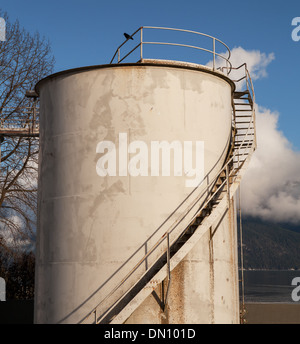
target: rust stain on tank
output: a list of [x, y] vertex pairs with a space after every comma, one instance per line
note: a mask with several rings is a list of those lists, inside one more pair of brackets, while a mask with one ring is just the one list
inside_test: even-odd
[[177, 266], [171, 273], [171, 281], [169, 294], [170, 294], [169, 298], [168, 313], [168, 319], [169, 323], [183, 324], [185, 323], [185, 319], [184, 315], [185, 311], [184, 306], [185, 304], [184, 287], [185, 265], [184, 267], [185, 262], [181, 261]]
[[210, 296], [211, 310], [210, 314], [211, 318], [211, 323], [214, 323], [214, 317], [215, 319], [214, 312], [214, 301], [215, 297], [214, 292], [214, 286], [215, 282], [214, 277], [214, 254], [213, 235], [214, 233], [211, 226], [210, 231], [209, 250], [209, 263], [210, 283]]

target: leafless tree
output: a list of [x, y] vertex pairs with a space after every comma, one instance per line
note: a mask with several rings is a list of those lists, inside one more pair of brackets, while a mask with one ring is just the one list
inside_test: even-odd
[[6, 13], [3, 13], [0, 8], [0, 16], [6, 20], [6, 41], [0, 42], [0, 134], [1, 148], [0, 193], [0, 234], [2, 238], [1, 245], [8, 248], [17, 247], [22, 242], [28, 242], [34, 238], [36, 218], [37, 196], [38, 141], [37, 137], [8, 136], [1, 135], [1, 129], [8, 125], [20, 128], [25, 128], [32, 115], [32, 100], [25, 97], [26, 91], [31, 90], [39, 80], [52, 72], [54, 64], [54, 59], [52, 55], [49, 43], [37, 33], [31, 34], [21, 27], [18, 21], [11, 23]]

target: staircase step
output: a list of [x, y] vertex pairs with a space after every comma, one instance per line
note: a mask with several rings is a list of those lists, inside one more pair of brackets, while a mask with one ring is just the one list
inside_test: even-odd
[[190, 228], [189, 227], [186, 231], [187, 234], [193, 235], [195, 231]]
[[219, 178], [216, 183], [216, 185], [220, 185], [223, 184], [223, 183], [226, 178], [227, 177], [221, 177], [223, 178]]
[[239, 99], [243, 96], [246, 95], [250, 95], [250, 93], [247, 89], [246, 91], [238, 91], [233, 93], [234, 99]]
[[245, 160], [248, 155], [248, 153], [244, 153], [246, 154], [235, 154], [235, 156], [244, 156], [245, 158]]
[[199, 221], [201, 223], [205, 217], [209, 215], [210, 213], [209, 209], [202, 209], [201, 213], [196, 219], [198, 225]]
[[251, 145], [245, 144], [241, 145], [237, 145], [236, 148], [239, 149], [237, 148], [244, 149], [250, 149], [251, 147]]
[[173, 255], [174, 254], [183, 246], [183, 244], [176, 242], [175, 245], [174, 243], [170, 249], [170, 251]]
[[252, 142], [247, 142], [241, 143], [243, 142], [238, 143], [234, 146], [239, 147], [240, 147], [244, 146], [250, 148], [251, 144], [255, 141], [250, 141]]
[[235, 135], [236, 136], [240, 136], [240, 135], [242, 136], [253, 135], [254, 133], [250, 127], [249, 131], [248, 128], [239, 128], [240, 130], [239, 129]]
[[238, 102], [240, 103], [234, 102], [234, 105], [250, 106], [252, 105], [246, 102], [240, 102], [242, 103]]
[[253, 143], [255, 142], [253, 141], [245, 142], [239, 141], [241, 142], [237, 142], [236, 141], [235, 146], [241, 146], [242, 145], [249, 146]]
[[[195, 225], [199, 226], [202, 222], [205, 216], [206, 218], [206, 215], [205, 215], [201, 216], [199, 216], [196, 218], [194, 224], [195, 222]], [[203, 211], [203, 209], [201, 213], [202, 215]]]
[[198, 227], [198, 225], [194, 224], [193, 224], [190, 226], [189, 227], [190, 232], [194, 232]]
[[256, 134], [252, 133], [245, 133], [243, 134], [237, 134], [234, 136], [240, 136], [238, 137], [242, 136], [246, 136], [251, 135], [251, 136]]
[[237, 129], [237, 133], [235, 134], [241, 133], [242, 129], [243, 131], [247, 131], [243, 133], [245, 134], [245, 135], [252, 130], [253, 132], [254, 128], [242, 127], [238, 127]]

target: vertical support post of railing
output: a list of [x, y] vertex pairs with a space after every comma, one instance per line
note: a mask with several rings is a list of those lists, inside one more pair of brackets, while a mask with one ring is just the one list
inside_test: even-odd
[[36, 120], [36, 107], [37, 101], [35, 98], [33, 105], [33, 113], [32, 128], [32, 134], [34, 131]]
[[216, 68], [215, 63], [216, 63], [215, 58], [215, 39], [213, 36], [213, 70], [215, 71]]
[[209, 174], [207, 174], [207, 179], [206, 177], [207, 183], [207, 195], [209, 198]]
[[95, 324], [97, 324], [97, 310], [96, 308], [94, 312], [95, 314]]
[[167, 303], [167, 302], [169, 291], [171, 280], [170, 260], [170, 242], [169, 233], [167, 233], [167, 260], [168, 278], [168, 285], [164, 302], [164, 310], [165, 310]]
[[4, 137], [2, 136], [0, 136], [0, 174], [1, 172], [1, 153], [2, 155], [1, 150], [1, 144], [4, 140]]
[[140, 59], [142, 63], [143, 55], [143, 27], [141, 27], [140, 30]]
[[[148, 257], [146, 257], [145, 261], [145, 268], [147, 272], [148, 269]], [[148, 251], [147, 250], [147, 241], [145, 244], [145, 256], [147, 256]]]
[[227, 190], [228, 204], [228, 208], [230, 205], [230, 192], [229, 177], [229, 166], [227, 163], [226, 168], [226, 180]]
[[120, 60], [120, 48], [118, 48], [118, 64]]
[[255, 150], [257, 146], [256, 128], [256, 120], [255, 116], [256, 116], [254, 107], [253, 105], [252, 112], [252, 118], [254, 133], [254, 146]]
[[170, 244], [169, 233], [167, 233], [167, 261], [168, 275], [169, 281], [170, 279]]

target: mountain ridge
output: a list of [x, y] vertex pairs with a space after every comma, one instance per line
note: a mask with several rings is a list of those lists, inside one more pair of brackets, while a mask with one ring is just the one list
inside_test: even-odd
[[243, 216], [242, 221], [243, 251], [244, 262], [243, 263], [245, 269], [287, 270], [292, 269], [300, 270], [300, 224], [278, 223], [270, 221], [265, 221], [258, 218], [247, 216]]

